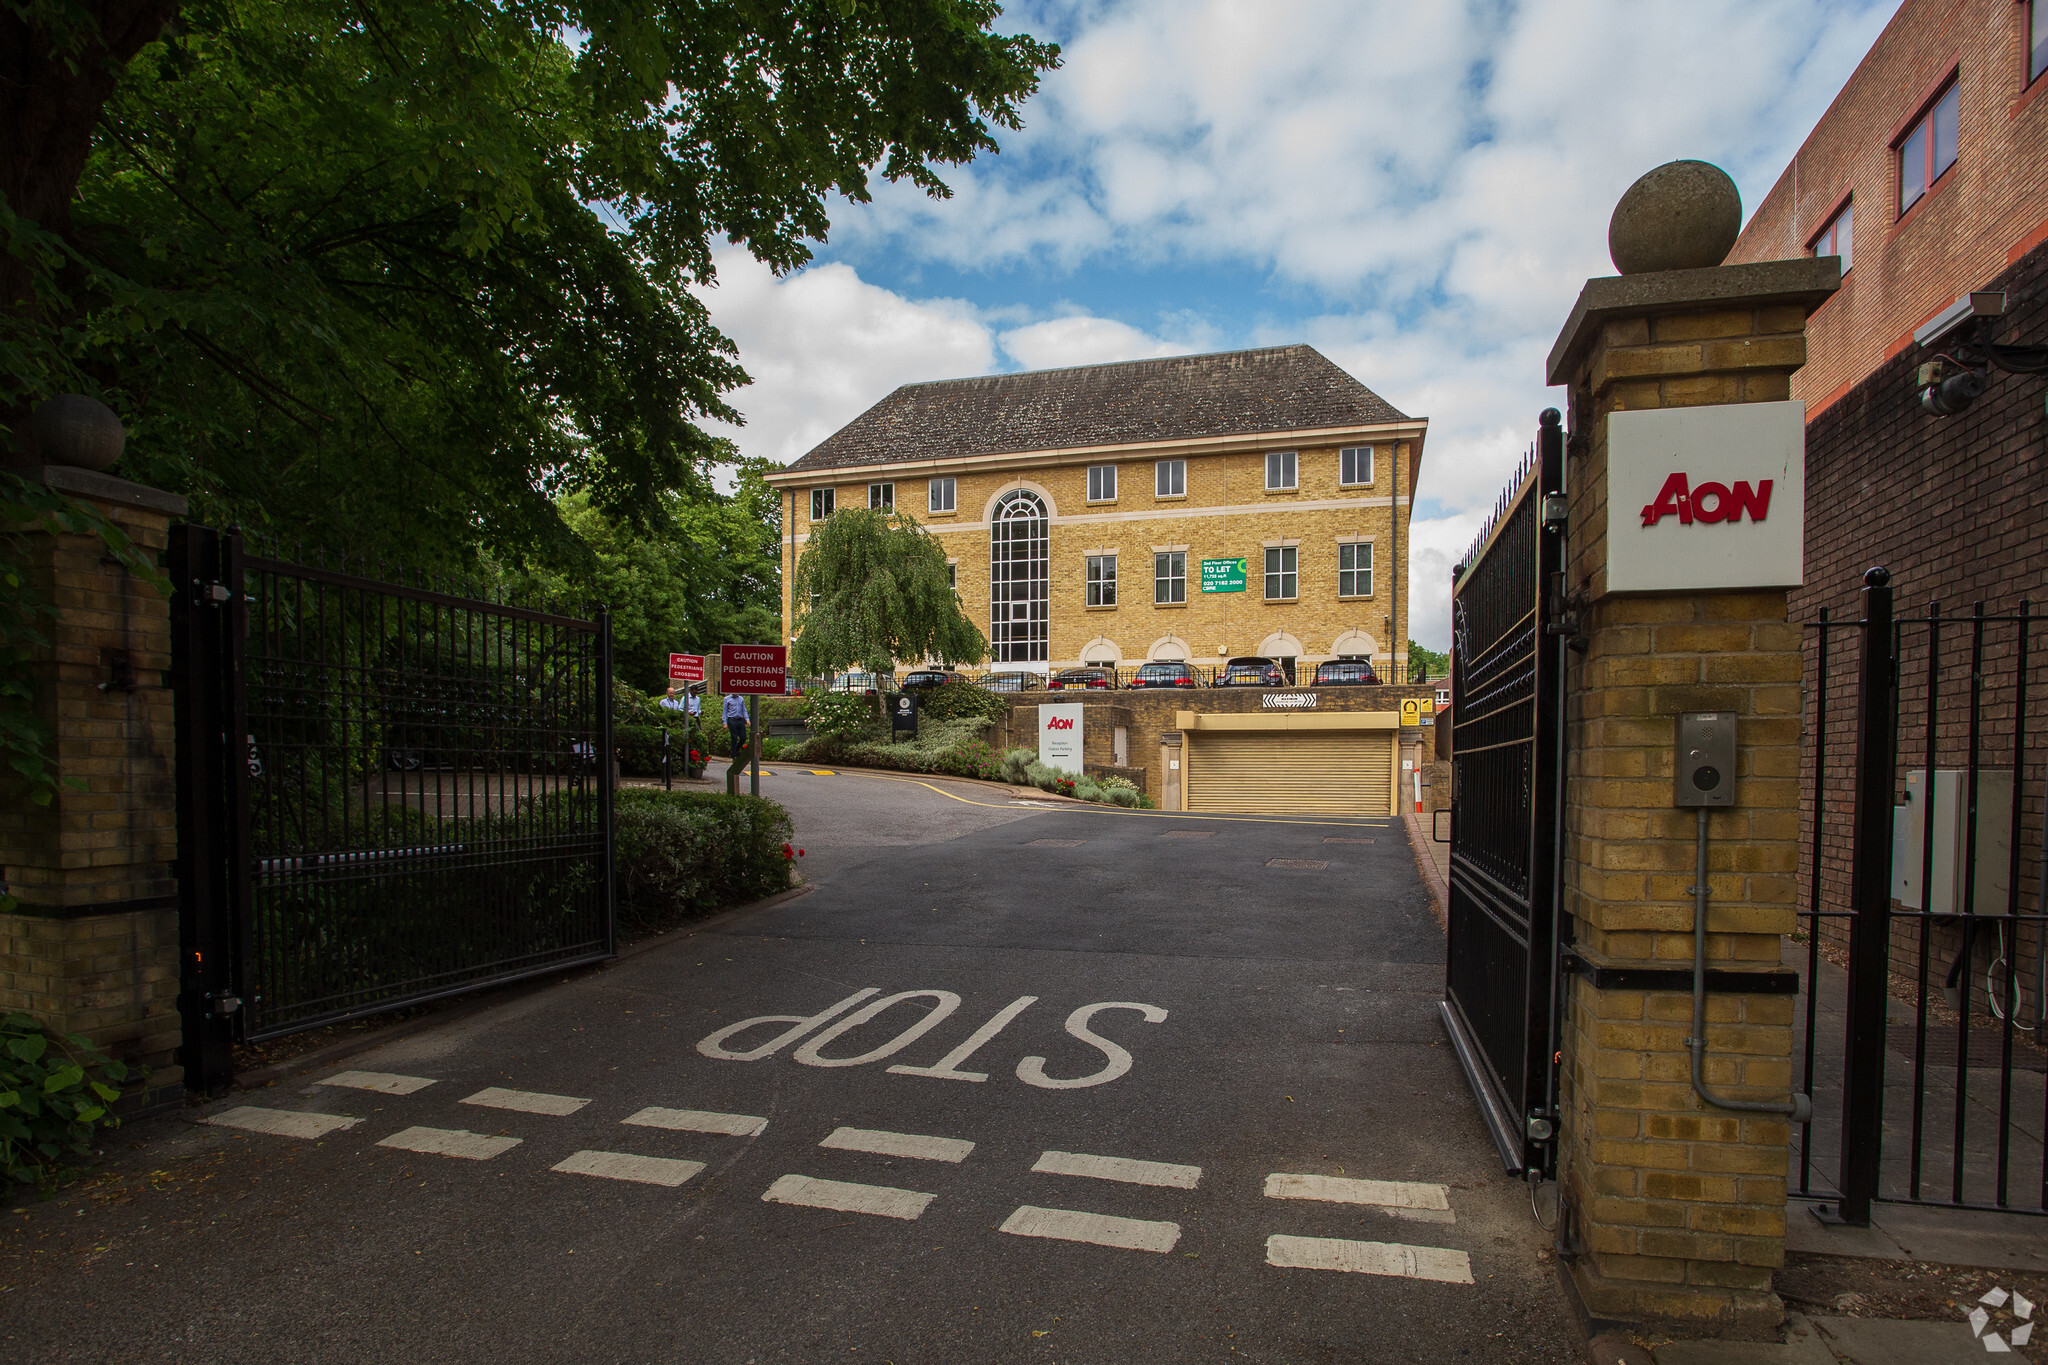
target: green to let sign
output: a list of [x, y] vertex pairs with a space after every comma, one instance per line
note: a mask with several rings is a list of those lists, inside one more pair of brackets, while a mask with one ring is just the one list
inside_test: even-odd
[[1246, 590], [1247, 570], [1247, 561], [1242, 558], [1230, 559], [1205, 559], [1201, 561], [1201, 591], [1205, 593], [1220, 592], [1242, 592]]

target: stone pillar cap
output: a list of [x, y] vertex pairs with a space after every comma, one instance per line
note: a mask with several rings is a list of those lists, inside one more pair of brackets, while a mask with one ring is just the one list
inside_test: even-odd
[[182, 518], [188, 513], [189, 503], [186, 497], [93, 470], [63, 465], [29, 466], [17, 471], [28, 482], [41, 484], [55, 491], [158, 513], [174, 518]]
[[1546, 371], [1548, 385], [1566, 385], [1579, 358], [1604, 322], [1620, 317], [1667, 314], [1765, 306], [1799, 305], [1809, 314], [1840, 289], [1840, 259], [1832, 255], [1588, 279], [1549, 355]]

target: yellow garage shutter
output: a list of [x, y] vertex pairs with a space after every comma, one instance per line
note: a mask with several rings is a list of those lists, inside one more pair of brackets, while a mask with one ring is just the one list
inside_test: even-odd
[[1299, 814], [1332, 814], [1384, 817], [1392, 813], [1392, 732], [1331, 731], [1195, 732], [1188, 733], [1187, 805], [1190, 810]]

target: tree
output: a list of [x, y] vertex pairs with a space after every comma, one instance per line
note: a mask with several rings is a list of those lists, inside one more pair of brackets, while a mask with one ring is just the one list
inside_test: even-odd
[[1447, 654], [1432, 651], [1411, 639], [1409, 643], [1408, 678], [1412, 681], [1421, 681], [1431, 678], [1444, 679], [1449, 677], [1449, 658]]
[[828, 228], [827, 195], [865, 202], [873, 173], [945, 194], [938, 170], [991, 150], [1057, 49], [989, 30], [1000, 10], [986, 0], [199, 0], [0, 0], [0, 114], [14, 119], [0, 143], [0, 426], [52, 393], [78, 389], [110, 402], [132, 433], [122, 472], [193, 496], [195, 516], [265, 529], [356, 556], [572, 561], [582, 553], [561, 509], [586, 504], [617, 524], [660, 533], [671, 489], [703, 502], [721, 447], [697, 423], [740, 418], [725, 398], [747, 379], [698, 297], [713, 282], [713, 236], [740, 243], [778, 271], [799, 266]]
[[878, 674], [891, 672], [899, 660], [979, 663], [988, 657], [987, 639], [964, 614], [949, 580], [943, 548], [914, 518], [848, 507], [815, 524], [795, 570], [793, 589], [796, 608], [790, 667], [801, 676], [818, 676], [854, 665]]

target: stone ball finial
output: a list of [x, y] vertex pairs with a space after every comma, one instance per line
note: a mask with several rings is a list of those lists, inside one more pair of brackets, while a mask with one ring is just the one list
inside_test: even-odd
[[102, 402], [80, 394], [62, 394], [46, 400], [35, 408], [28, 422], [28, 443], [34, 457], [45, 464], [72, 466], [97, 471], [107, 470], [119, 459], [125, 444], [125, 429], [116, 414]]
[[1611, 217], [1609, 237], [1611, 259], [1623, 275], [1720, 266], [1741, 231], [1741, 200], [1735, 182], [1717, 166], [1694, 160], [1680, 160], [1664, 164], [1643, 175], [1623, 194]]

